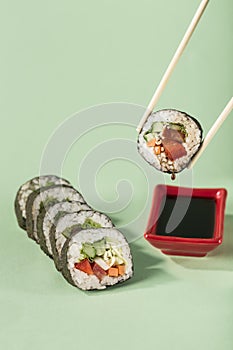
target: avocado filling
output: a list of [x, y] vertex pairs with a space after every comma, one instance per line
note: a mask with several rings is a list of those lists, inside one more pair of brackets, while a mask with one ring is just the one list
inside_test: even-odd
[[[89, 218], [86, 218], [83, 224], [76, 224], [66, 228], [62, 233], [62, 234], [65, 238], [69, 238], [79, 227], [79, 229], [96, 228], [100, 228], [102, 227], [101, 224], [100, 224]], [[61, 216], [65, 215], [64, 214], [64, 212], [62, 212]]]
[[90, 218], [86, 218], [84, 223], [81, 225], [82, 229], [91, 228], [100, 228], [102, 227], [101, 224], [100, 224], [96, 222]]
[[53, 197], [49, 197], [47, 198], [40, 203], [40, 209], [41, 211], [44, 207], [45, 209], [48, 208], [53, 205], [57, 203], [59, 201], [55, 198]]

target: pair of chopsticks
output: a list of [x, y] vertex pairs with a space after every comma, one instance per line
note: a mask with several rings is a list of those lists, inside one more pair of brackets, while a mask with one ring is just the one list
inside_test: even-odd
[[[185, 48], [187, 45], [198, 23], [209, 1], [210, 0], [202, 0], [189, 26], [174, 55], [163, 76], [144, 114], [137, 127], [137, 131], [140, 132], [144, 124], [149, 116], [152, 112], [162, 93], [165, 88], [168, 81]], [[222, 124], [227, 117], [233, 109], [233, 97], [232, 97], [211, 128], [207, 134], [198, 153], [194, 157], [190, 163], [188, 168], [190, 168], [194, 165], [206, 148]]]

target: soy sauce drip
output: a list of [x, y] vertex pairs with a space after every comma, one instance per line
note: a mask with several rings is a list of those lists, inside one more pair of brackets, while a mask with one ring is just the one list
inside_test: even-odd
[[173, 180], [173, 182], [176, 178], [176, 176], [174, 172], [171, 174], [171, 180]]

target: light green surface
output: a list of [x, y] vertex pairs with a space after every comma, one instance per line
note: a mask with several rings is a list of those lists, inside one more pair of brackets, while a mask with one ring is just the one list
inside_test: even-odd
[[[197, 0], [157, 1], [152, 0], [138, 1], [54, 1], [14, 1], [0, 1], [0, 35], [1, 49], [0, 66], [1, 166], [1, 189], [0, 294], [0, 338], [1, 350], [51, 349], [86, 349], [153, 348], [161, 350], [176, 349], [214, 349], [232, 350], [233, 315], [232, 310], [233, 270], [233, 180], [232, 141], [233, 119], [231, 115], [196, 165], [189, 179], [195, 187], [226, 187], [228, 194], [224, 244], [204, 259], [165, 257], [141, 238], [131, 243], [135, 264], [135, 277], [123, 286], [102, 292], [84, 293], [68, 285], [56, 271], [52, 263], [16, 224], [13, 209], [14, 197], [19, 186], [28, 179], [38, 174], [43, 151], [55, 129], [71, 115], [94, 105], [112, 102], [121, 102], [146, 106], [199, 3]], [[109, 122], [121, 122], [114, 127], [107, 125], [107, 132], [100, 128], [91, 131], [74, 144], [64, 160], [62, 172], [73, 184], [79, 183], [87, 201], [100, 210], [110, 201], [108, 211], [118, 208], [110, 214], [116, 224], [123, 227], [124, 234], [137, 238], [142, 235], [148, 217], [152, 187], [158, 183], [171, 181], [151, 168], [131, 149], [136, 138], [135, 127], [123, 125], [121, 121], [132, 123], [132, 116], [121, 115], [118, 120], [114, 114], [109, 116]], [[205, 134], [232, 95], [232, 20], [233, 4], [231, 0], [212, 1], [209, 5], [156, 108], [174, 108], [186, 111], [201, 122]], [[106, 164], [96, 162], [93, 166], [101, 167], [89, 187], [83, 184], [84, 170], [88, 168], [88, 156], [81, 169], [81, 162], [93, 148], [92, 155], [99, 151], [94, 145], [121, 137], [130, 143], [115, 145], [124, 159], [114, 159]], [[124, 178], [133, 186], [132, 199], [129, 186], [116, 188], [117, 181]], [[85, 128], [89, 121], [81, 118], [83, 124], [72, 132], [79, 138], [81, 127]], [[95, 179], [98, 198], [90, 193]], [[111, 152], [115, 151], [114, 144], [105, 144]], [[186, 182], [181, 175], [174, 184]], [[131, 154], [136, 165], [128, 161]], [[136, 114], [135, 126], [140, 117]], [[92, 179], [88, 173], [88, 181]]]

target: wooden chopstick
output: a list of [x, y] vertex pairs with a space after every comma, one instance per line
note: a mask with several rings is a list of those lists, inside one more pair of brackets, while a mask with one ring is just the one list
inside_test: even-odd
[[233, 97], [232, 97], [224, 109], [216, 120], [204, 139], [204, 140], [200, 149], [193, 158], [189, 164], [188, 169], [192, 168], [196, 162], [205, 150], [214, 136], [221, 126], [222, 124], [231, 112], [233, 108]]
[[148, 117], [152, 112], [162, 93], [172, 73], [182, 54], [192, 35], [205, 9], [209, 1], [210, 0], [202, 0], [189, 26], [175, 53], [162, 78], [149, 104], [145, 112], [140, 121], [136, 130], [140, 132], [144, 124]]

